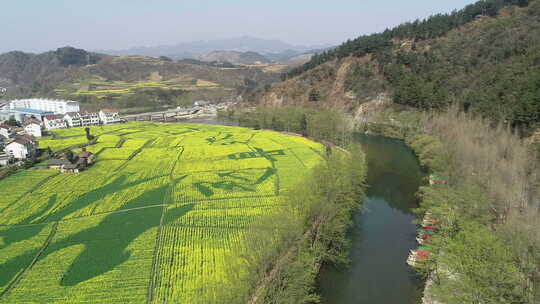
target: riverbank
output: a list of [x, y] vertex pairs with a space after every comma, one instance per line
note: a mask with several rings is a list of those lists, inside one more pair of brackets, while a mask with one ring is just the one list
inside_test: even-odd
[[294, 112], [280, 109], [261, 109], [239, 115], [230, 114], [240, 120], [241, 126], [257, 129], [270, 129], [288, 134], [293, 133], [323, 143], [326, 147], [325, 155], [321, 155], [326, 161], [314, 170], [314, 174], [308, 177], [300, 184], [286, 194], [287, 198], [283, 200], [284, 212], [278, 216], [272, 215], [260, 222], [269, 224], [277, 222], [289, 228], [271, 233], [259, 233], [246, 237], [258, 244], [266, 243], [270, 240], [276, 240], [275, 245], [246, 252], [247, 261], [251, 261], [252, 268], [248, 275], [252, 282], [251, 294], [247, 301], [251, 303], [312, 303], [319, 300], [316, 288], [316, 281], [321, 265], [325, 263], [345, 264], [347, 257], [347, 241], [346, 234], [352, 223], [352, 215], [361, 207], [366, 173], [366, 162], [364, 153], [352, 143], [352, 134], [345, 117], [336, 112], [296, 108]]
[[403, 138], [415, 151], [422, 165], [430, 171], [444, 177], [448, 183], [421, 187], [419, 191], [420, 207], [417, 211], [421, 218], [427, 212], [440, 215], [436, 234], [423, 248], [427, 253], [427, 258], [419, 269], [420, 273], [430, 279], [426, 285], [424, 304], [441, 303], [451, 304], [473, 302], [479, 299], [487, 303], [535, 303], [539, 300], [540, 272], [540, 233], [537, 227], [538, 217], [538, 202], [534, 199], [538, 192], [538, 173], [535, 151], [504, 128], [491, 126], [484, 121], [451, 109], [449, 112], [420, 117], [413, 124], [407, 124], [407, 130], [401, 130], [399, 125], [369, 126], [363, 130], [373, 133], [379, 132]]
[[375, 136], [357, 135], [354, 141], [360, 143], [367, 159], [368, 171], [366, 182], [367, 190], [362, 209], [353, 215], [353, 224], [347, 236], [351, 245], [347, 252], [350, 263], [342, 266], [329, 264], [324, 267], [319, 276], [319, 288], [322, 298], [322, 303], [343, 304], [369, 304], [376, 303], [399, 304], [416, 304], [420, 301], [423, 282], [405, 262], [408, 252], [416, 246], [415, 238], [417, 227], [414, 223], [415, 217], [413, 210], [418, 207], [415, 195], [424, 176], [414, 152], [401, 140]]
[[[279, 231], [263, 232], [259, 231], [245, 237], [254, 244], [245, 254], [253, 261], [249, 276], [252, 280], [253, 291], [247, 303], [311, 303], [319, 299], [315, 287], [315, 281], [322, 264], [326, 262], [338, 263], [343, 262], [345, 249], [347, 242], [345, 235], [350, 225], [352, 214], [360, 208], [366, 169], [364, 154], [359, 150], [353, 149], [347, 153], [335, 150], [326, 156], [326, 161], [314, 169], [314, 173], [286, 194], [283, 200], [284, 207], [282, 213], [269, 215], [256, 224], [265, 226], [280, 221], [280, 227], [288, 227]], [[268, 244], [268, 240], [273, 240], [272, 246], [260, 247], [261, 242]]]

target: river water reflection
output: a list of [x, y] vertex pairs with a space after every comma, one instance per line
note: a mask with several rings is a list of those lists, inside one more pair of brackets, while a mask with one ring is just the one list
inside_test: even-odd
[[349, 234], [351, 242], [350, 256], [351, 264], [347, 267], [336, 269], [330, 266], [323, 268], [320, 276], [319, 287], [324, 303], [333, 304], [347, 303], [364, 304], [415, 304], [420, 302], [422, 282], [405, 262], [410, 249], [415, 248], [416, 225], [411, 222], [415, 219], [411, 210], [417, 206], [415, 195], [421, 182], [423, 174], [414, 153], [402, 141], [379, 137], [358, 135], [357, 139], [361, 144], [368, 160], [367, 197], [364, 202], [364, 210], [354, 215], [354, 225]]

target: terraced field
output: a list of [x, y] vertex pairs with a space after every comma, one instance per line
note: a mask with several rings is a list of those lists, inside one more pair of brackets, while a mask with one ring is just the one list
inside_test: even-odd
[[[234, 279], [232, 265], [239, 265], [243, 235], [260, 216], [281, 206], [280, 195], [300, 181], [321, 160], [322, 146], [302, 138], [271, 132], [217, 126], [143, 123], [132, 123], [120, 125], [93, 128], [91, 133], [98, 137], [97, 144], [86, 148], [97, 154], [98, 162], [88, 170], [76, 175], [62, 174], [47, 170], [23, 171], [0, 181], [0, 303], [204, 303], [210, 298], [217, 298]], [[45, 139], [40, 145], [57, 151], [85, 141], [83, 128], [56, 131], [54, 138]]]
[[61, 97], [72, 96], [72, 97], [89, 96], [94, 96], [97, 98], [117, 98], [127, 95], [131, 95], [141, 90], [156, 89], [171, 91], [196, 90], [198, 89], [217, 88], [221, 86], [216, 83], [199, 79], [180, 79], [164, 81], [148, 81], [136, 82], [114, 81], [107, 82], [97, 79], [87, 79], [80, 82], [70, 83], [54, 90], [57, 95]]

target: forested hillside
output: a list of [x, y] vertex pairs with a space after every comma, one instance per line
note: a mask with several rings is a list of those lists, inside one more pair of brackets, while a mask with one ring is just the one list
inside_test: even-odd
[[337, 105], [354, 112], [361, 104], [374, 99], [382, 93], [391, 96], [394, 102], [423, 109], [443, 108], [454, 102], [459, 103], [465, 111], [472, 111], [496, 121], [510, 122], [513, 126], [530, 127], [540, 123], [540, 1], [487, 0], [468, 6], [462, 10], [446, 15], [437, 15], [422, 21], [407, 23], [379, 34], [361, 37], [345, 43], [337, 49], [315, 56], [310, 62], [286, 75], [289, 80], [264, 93], [263, 100], [272, 103], [312, 103]]

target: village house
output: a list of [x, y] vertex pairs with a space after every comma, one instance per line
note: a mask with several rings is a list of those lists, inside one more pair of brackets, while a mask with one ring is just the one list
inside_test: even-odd
[[50, 159], [48, 162], [48, 168], [50, 169], [57, 170], [61, 170], [64, 165], [68, 165], [71, 164], [68, 160], [64, 159]]
[[91, 126], [100, 124], [100, 117], [98, 113], [94, 112], [73, 112], [71, 113], [67, 113], [64, 117], [69, 127]]
[[84, 113], [80, 113], [81, 121], [81, 125], [84, 126], [88, 126], [99, 125], [100, 123], [100, 117], [98, 113], [94, 112], [82, 112]]
[[79, 159], [84, 159], [86, 162], [88, 166], [94, 164], [96, 160], [96, 158], [93, 153], [86, 151], [82, 151], [84, 152], [81, 152], [77, 155]]
[[109, 109], [104, 109], [99, 112], [99, 117], [102, 123], [106, 125], [106, 124], [110, 124], [117, 123], [121, 121], [120, 118], [119, 113], [117, 110]]
[[41, 127], [41, 122], [38, 120], [34, 119], [30, 119], [24, 123], [24, 128], [25, 132], [35, 137], [40, 137], [42, 136]]
[[51, 169], [58, 170], [62, 173], [78, 173], [84, 170], [88, 167], [95, 163], [96, 159], [94, 155], [91, 152], [83, 151], [76, 156], [72, 162], [66, 159], [52, 159], [48, 161], [48, 168]]
[[69, 127], [78, 127], [82, 126], [81, 118], [79, 113], [77, 112], [71, 112], [64, 115], [64, 119]]
[[65, 128], [68, 126], [66, 120], [64, 120], [64, 115], [54, 114], [50, 114], [52, 115], [48, 115], [44, 116], [43, 122], [46, 130], [60, 129]]
[[13, 158], [9, 155], [5, 153], [0, 153], [0, 166], [6, 166], [10, 164], [12, 162]]
[[5, 150], [6, 153], [15, 159], [21, 160], [28, 159], [34, 157], [37, 151], [37, 143], [25, 137], [19, 137], [12, 142], [6, 145]]
[[0, 124], [0, 136], [3, 136], [5, 138], [9, 138], [11, 130], [11, 127], [8, 125], [4, 124]]

